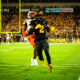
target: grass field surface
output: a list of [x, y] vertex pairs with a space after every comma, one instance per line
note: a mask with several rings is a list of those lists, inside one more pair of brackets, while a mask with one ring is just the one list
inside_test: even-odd
[[36, 66], [30, 66], [31, 60], [31, 59], [33, 56], [33, 47], [28, 43], [20, 43], [8, 44], [10, 45], [2, 43], [0, 46], [0, 80], [80, 80], [80, 43], [49, 43], [50, 48], [49, 51], [51, 56], [51, 60], [53, 67], [53, 71], [51, 74], [48, 70], [48, 65], [46, 59], [46, 57], [43, 50], [43, 54], [45, 59], [46, 67], [42, 67], [42, 63], [38, 58], [37, 56], [38, 64], [40, 65]]

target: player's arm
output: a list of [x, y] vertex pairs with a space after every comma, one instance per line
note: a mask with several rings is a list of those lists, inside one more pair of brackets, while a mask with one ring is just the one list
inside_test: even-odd
[[47, 24], [47, 20], [46, 23], [45, 23], [47, 27], [47, 32], [51, 32], [55, 29], [53, 27], [49, 27]]
[[48, 25], [47, 28], [47, 32], [50, 32], [50, 29]]
[[35, 33], [34, 22], [35, 21], [31, 21], [30, 25], [31, 27], [29, 31], [28, 30], [28, 35], [33, 34], [34, 31]]
[[34, 30], [34, 28], [30, 28], [29, 32], [28, 30], [28, 35], [33, 34]]
[[54, 28], [55, 27], [51, 27], [47, 26], [47, 32], [53, 32]]
[[[25, 33], [28, 34], [27, 29], [27, 20], [25, 20], [23, 24], [24, 28], [23, 29], [27, 32]], [[26, 35], [26, 36], [27, 36], [28, 35]]]
[[47, 21], [45, 19], [46, 29], [47, 27], [47, 32], [50, 32], [50, 29], [48, 25], [47, 26]]
[[23, 26], [24, 26], [24, 30], [27, 30], [27, 21], [24, 21]]

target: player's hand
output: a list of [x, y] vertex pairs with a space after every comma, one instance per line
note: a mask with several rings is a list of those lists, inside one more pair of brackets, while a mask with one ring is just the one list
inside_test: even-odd
[[28, 31], [26, 31], [26, 34], [28, 34]]
[[53, 27], [51, 27], [50, 30], [50, 32], [53, 32], [55, 28]]
[[28, 31], [26, 31], [26, 36], [28, 36]]

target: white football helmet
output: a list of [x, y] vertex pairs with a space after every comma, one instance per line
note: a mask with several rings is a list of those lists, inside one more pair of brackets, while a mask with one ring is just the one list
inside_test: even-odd
[[34, 14], [34, 11], [29, 11], [31, 12], [28, 12], [27, 16], [28, 18], [32, 18], [32, 14]]

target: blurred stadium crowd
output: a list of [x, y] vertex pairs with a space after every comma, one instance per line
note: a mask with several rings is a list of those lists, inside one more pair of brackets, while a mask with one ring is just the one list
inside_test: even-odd
[[[48, 25], [49, 27], [53, 27], [54, 28], [53, 32], [49, 33], [47, 33], [48, 37], [51, 38], [66, 38], [71, 39], [75, 37], [76, 38], [80, 38], [80, 20], [78, 20], [78, 24], [76, 24], [76, 21], [74, 17], [76, 16], [72, 13], [47, 13], [49, 14], [45, 14], [43, 17], [48, 21]], [[2, 32], [18, 32], [19, 30], [19, 15], [17, 14], [3, 14], [2, 17]], [[26, 13], [22, 13], [21, 16], [21, 33], [22, 35], [23, 23], [26, 18], [27, 18], [27, 14]], [[75, 17], [79, 18], [80, 14], [79, 14]]]
[[[48, 24], [48, 26], [53, 28], [54, 29], [53, 32], [47, 33], [48, 38], [49, 36], [49, 41], [54, 42], [61, 42], [61, 39], [63, 39], [63, 42], [72, 42], [74, 38], [75, 39], [80, 39], [80, 7], [76, 7], [75, 9], [74, 7], [74, 12], [72, 13], [64, 13], [66, 12], [62, 13], [57, 13], [47, 12], [49, 13], [43, 12], [44, 13], [43, 17], [47, 20]], [[19, 32], [19, 14], [18, 12], [14, 12], [13, 14], [13, 12], [9, 13], [10, 12], [5, 12], [3, 13], [2, 14], [2, 27], [1, 31], [4, 32]], [[24, 20], [27, 18], [27, 12], [22, 12], [21, 15], [21, 30], [20, 34], [15, 34], [19, 37], [17, 38], [21, 38], [23, 37], [22, 32], [24, 26], [23, 25]], [[28, 7], [29, 9], [32, 7]], [[37, 10], [37, 7], [36, 8]]]
[[18, 15], [20, 14], [9, 14], [5, 13], [3, 14], [2, 15], [2, 32], [17, 32], [19, 28], [19, 16]]

